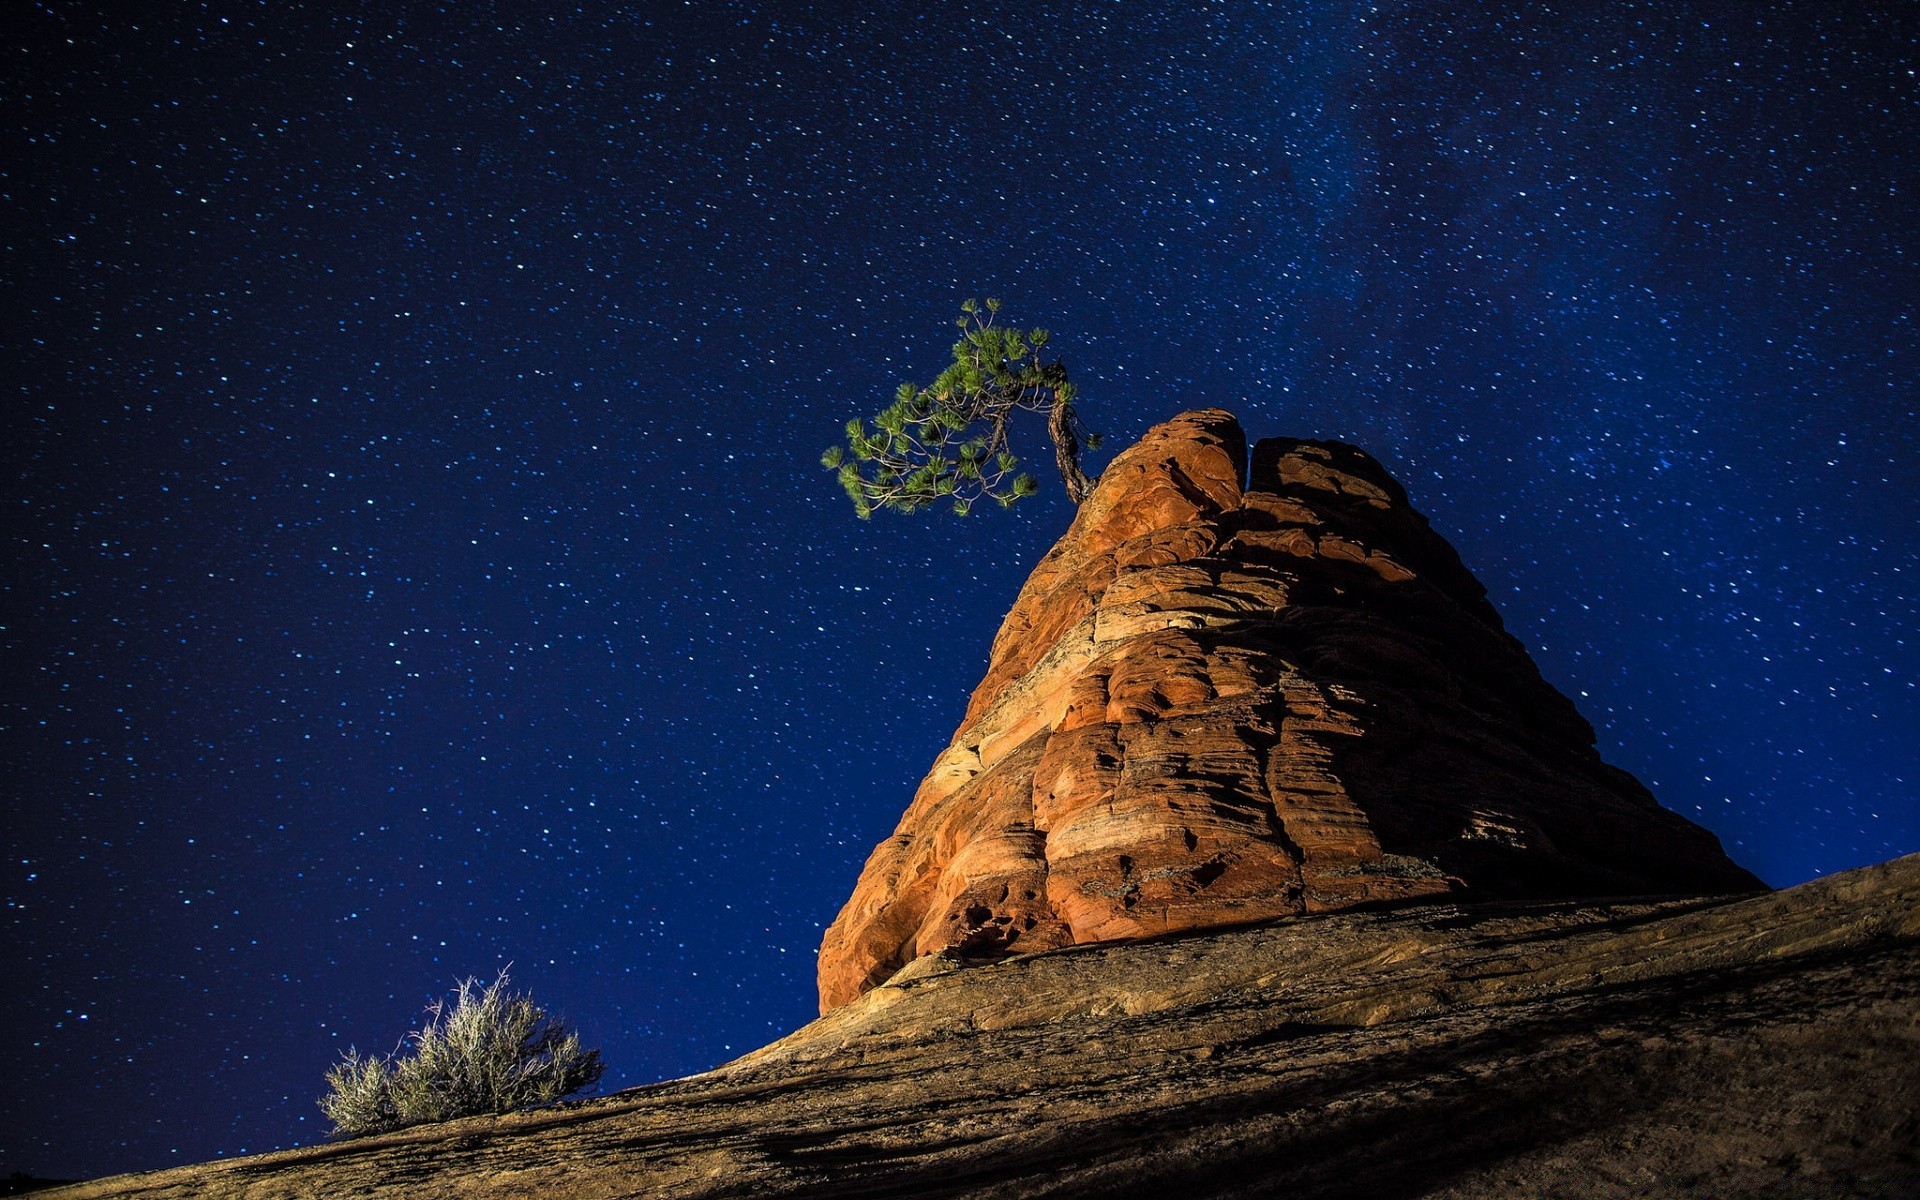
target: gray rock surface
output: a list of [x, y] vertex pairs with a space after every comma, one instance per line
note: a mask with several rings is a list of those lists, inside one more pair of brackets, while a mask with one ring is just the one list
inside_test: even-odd
[[45, 1194], [62, 1199], [215, 1197], [1154, 1197], [1426, 1198], [1579, 1197], [1914, 1197], [1920, 1183], [1920, 855], [1762, 896], [1698, 900], [1436, 904], [1382, 911], [1349, 911], [1143, 941], [1077, 946], [960, 970], [935, 954], [787, 1038], [706, 1075], [530, 1113], [422, 1127], [373, 1138], [84, 1183]]

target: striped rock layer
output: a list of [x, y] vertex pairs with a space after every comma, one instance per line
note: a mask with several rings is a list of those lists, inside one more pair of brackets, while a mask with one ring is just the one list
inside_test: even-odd
[[1483, 589], [1375, 459], [1344, 443], [1268, 438], [1252, 450], [1231, 413], [1203, 409], [1161, 424], [1112, 462], [1066, 533], [1034, 570], [1004, 622], [961, 726], [916, 793], [894, 833], [874, 850], [820, 949], [821, 1011], [848, 1003], [924, 954], [979, 959], [1381, 904], [1440, 898], [1557, 898], [1743, 891], [1764, 886], [1725, 855], [1712, 833], [1658, 806], [1643, 785], [1598, 757], [1592, 729], [1502, 626]]

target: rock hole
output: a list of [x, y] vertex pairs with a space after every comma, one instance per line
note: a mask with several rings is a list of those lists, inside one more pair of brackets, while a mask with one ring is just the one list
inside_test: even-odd
[[1197, 846], [1197, 836], [1189, 829], [1183, 828], [1181, 832], [1186, 849], [1190, 851], [1194, 850]]
[[1217, 861], [1210, 861], [1193, 870], [1192, 879], [1198, 889], [1203, 889], [1208, 887], [1225, 873], [1226, 869], [1225, 865]]

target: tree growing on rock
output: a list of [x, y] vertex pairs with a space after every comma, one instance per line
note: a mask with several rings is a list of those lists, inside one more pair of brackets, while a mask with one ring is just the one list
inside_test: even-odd
[[577, 1035], [546, 1014], [528, 995], [507, 992], [509, 976], [504, 968], [495, 981], [483, 987], [471, 976], [458, 984], [453, 1004], [436, 1000], [425, 1027], [407, 1036], [412, 1051], [391, 1056], [363, 1056], [353, 1049], [326, 1074], [327, 1092], [318, 1102], [338, 1138], [356, 1137], [420, 1123], [511, 1111], [554, 1101], [596, 1084], [605, 1070], [598, 1049], [583, 1049]]
[[847, 442], [829, 447], [820, 461], [833, 471], [862, 519], [883, 508], [908, 513], [945, 501], [957, 515], [967, 515], [976, 503], [987, 498], [1007, 507], [1037, 491], [1037, 481], [1023, 471], [1008, 442], [1007, 424], [1015, 412], [1030, 411], [1044, 415], [1057, 467], [1070, 498], [1078, 505], [1093, 487], [1079, 463], [1081, 448], [1097, 448], [1099, 439], [1084, 428], [1073, 408], [1077, 393], [1062, 362], [1041, 360], [1049, 335], [1045, 329], [1021, 330], [997, 324], [1001, 301], [989, 298], [984, 305], [969, 299], [956, 322], [962, 337], [952, 347], [953, 362], [929, 385], [901, 384], [892, 403], [868, 422], [857, 418], [847, 423]]

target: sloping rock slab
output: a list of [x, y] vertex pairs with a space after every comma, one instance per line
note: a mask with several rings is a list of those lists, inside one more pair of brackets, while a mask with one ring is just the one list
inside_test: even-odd
[[537, 1112], [424, 1127], [379, 1137], [74, 1185], [45, 1195], [80, 1198], [503, 1197], [1170, 1197], [1409, 1198], [1588, 1197], [1913, 1197], [1920, 1181], [1920, 855], [1743, 899], [1426, 905], [1390, 911], [1352, 911], [1153, 940], [1069, 948], [956, 971], [935, 955], [785, 1039], [707, 1075]]

